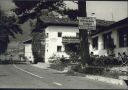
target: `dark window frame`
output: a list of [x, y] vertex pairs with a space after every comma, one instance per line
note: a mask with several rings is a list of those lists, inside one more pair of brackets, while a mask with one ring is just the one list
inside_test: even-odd
[[57, 46], [57, 52], [62, 52], [62, 46]]
[[76, 37], [79, 38], [79, 33], [76, 33]]
[[128, 47], [128, 31], [124, 29], [125, 30], [120, 30], [118, 31], [119, 39], [119, 45], [120, 49], [122, 47]]
[[58, 37], [62, 37], [62, 32], [58, 32]]
[[108, 49], [109, 48], [110, 40], [113, 38], [111, 36], [112, 32], [108, 32], [108, 33], [103, 34], [103, 45], [104, 49]]
[[49, 33], [46, 33], [46, 38], [50, 37], [49, 36]]
[[99, 39], [98, 35], [97, 37], [92, 38], [92, 47], [96, 49], [97, 51], [98, 49], [98, 37]]

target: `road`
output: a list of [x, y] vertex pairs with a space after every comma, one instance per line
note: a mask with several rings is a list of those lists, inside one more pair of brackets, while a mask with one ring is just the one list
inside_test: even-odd
[[86, 79], [85, 77], [79, 76], [73, 76], [69, 75], [59, 72], [56, 71], [51, 69], [41, 69], [30, 65], [22, 64], [10, 64], [6, 65], [0, 65], [0, 88], [24, 88], [45, 89], [122, 89], [122, 88], [126, 89], [126, 87], [125, 87], [114, 85], [109, 84], [97, 81]]

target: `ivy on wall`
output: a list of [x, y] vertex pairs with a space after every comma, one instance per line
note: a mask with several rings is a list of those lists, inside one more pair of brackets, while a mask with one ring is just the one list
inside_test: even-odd
[[32, 50], [34, 58], [34, 63], [40, 62], [44, 62], [45, 48], [45, 43], [44, 45], [45, 41], [45, 31], [44, 30], [41, 32], [36, 32], [32, 33]]

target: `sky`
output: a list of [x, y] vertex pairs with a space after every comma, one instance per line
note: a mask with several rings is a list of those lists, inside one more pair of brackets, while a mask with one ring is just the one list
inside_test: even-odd
[[[87, 10], [87, 15], [88, 17], [92, 16], [92, 13], [96, 13], [95, 14], [94, 16], [99, 19], [107, 20], [111, 20], [118, 21], [127, 17], [128, 17], [128, 1], [87, 1], [86, 5], [87, 7], [86, 6]], [[67, 6], [73, 9], [78, 9], [78, 5], [76, 4], [70, 3], [72, 2], [67, 2]]]
[[[118, 21], [127, 17], [128, 17], [128, 1], [87, 1], [87, 16], [89, 17], [93, 15], [90, 13], [95, 13], [95, 14], [94, 16], [99, 19], [107, 20], [111, 20]], [[8, 11], [11, 9], [16, 7], [14, 4], [13, 2], [12, 4], [12, 0], [0, 0], [0, 5], [3, 10]], [[77, 7], [78, 5], [73, 3], [70, 1], [66, 1], [67, 7], [74, 9], [75, 9], [79, 8]]]
[[104, 1], [97, 2], [99, 1], [91, 2], [92, 1], [88, 2], [87, 3], [87, 10], [88, 14], [92, 15], [90, 14], [93, 12], [94, 12], [96, 17], [98, 18], [110, 20], [114, 20], [117, 21], [122, 19], [126, 17], [128, 17], [127, 13], [128, 15], [128, 0], [127, 2], [125, 1], [126, 2], [120, 1], [121, 2], [117, 1], [108, 1], [110, 2], [106, 1], [102, 2]]

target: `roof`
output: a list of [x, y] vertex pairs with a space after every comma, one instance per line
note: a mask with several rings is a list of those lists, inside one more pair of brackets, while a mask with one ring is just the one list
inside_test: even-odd
[[111, 29], [117, 27], [127, 24], [128, 26], [128, 17], [124, 19], [114, 23], [110, 25], [109, 26], [107, 29]]
[[[101, 29], [93, 33], [92, 35], [95, 35], [101, 32], [102, 32], [115, 28], [120, 27], [118, 28], [122, 28], [125, 27], [123, 28], [128, 27], [128, 17], [124, 19], [109, 25], [108, 26]], [[124, 27], [124, 25], [125, 25], [125, 26]], [[116, 30], [117, 30], [117, 29], [116, 28]]]
[[[78, 27], [78, 20], [73, 20], [75, 21], [68, 19], [70, 18], [60, 18], [50, 17], [42, 16], [41, 15], [40, 20], [48, 25], [55, 25], [60, 26], [58, 25], [65, 26], [74, 26]], [[96, 22], [97, 26], [107, 26], [114, 23], [113, 21], [109, 21], [97, 19]]]
[[59, 18], [51, 17], [41, 16], [40, 18], [42, 22], [45, 22], [43, 23], [47, 24], [47, 26], [51, 25], [64, 26], [76, 26], [77, 28], [78, 24], [78, 21], [71, 21], [70, 19], [66, 18]]
[[32, 43], [32, 39], [27, 39], [29, 40], [23, 41], [23, 44], [31, 44]]

